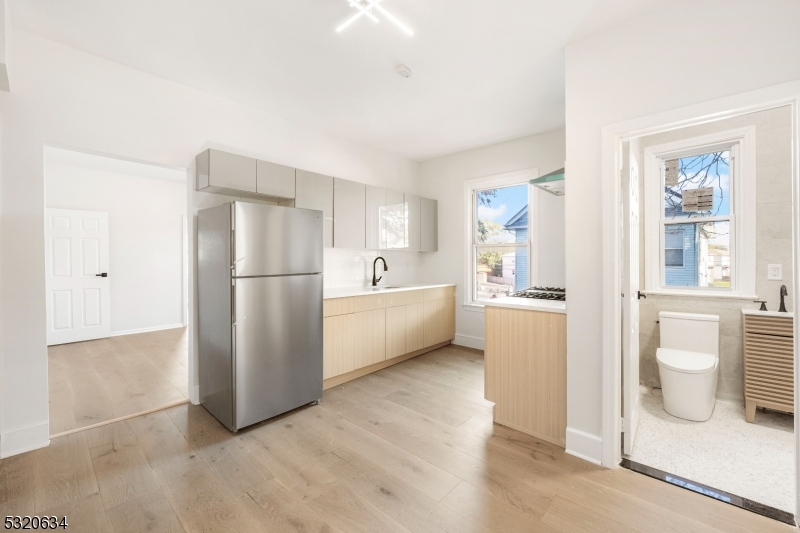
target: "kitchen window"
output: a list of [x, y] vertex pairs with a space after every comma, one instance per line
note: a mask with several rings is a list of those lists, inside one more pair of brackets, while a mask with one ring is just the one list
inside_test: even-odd
[[754, 127], [652, 147], [645, 150], [646, 291], [651, 293], [750, 298], [755, 296], [755, 218]]
[[482, 309], [484, 301], [505, 296], [535, 284], [535, 259], [532, 255], [532, 237], [535, 233], [535, 217], [529, 216], [529, 207], [535, 204], [536, 189], [528, 182], [537, 175], [535, 171], [521, 171], [513, 174], [473, 180], [466, 183], [465, 195], [467, 219], [467, 288], [464, 304], [469, 308]]

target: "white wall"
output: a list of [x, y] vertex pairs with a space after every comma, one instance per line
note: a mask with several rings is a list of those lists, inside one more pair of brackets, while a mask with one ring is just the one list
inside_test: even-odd
[[46, 143], [176, 167], [190, 167], [196, 154], [211, 146], [302, 168], [416, 193], [417, 163], [343, 139], [113, 63], [27, 33], [15, 30], [13, 37], [14, 86], [12, 93], [0, 93], [0, 238], [3, 250], [16, 250], [0, 257], [0, 427], [0, 455], [4, 456], [45, 445], [48, 439], [47, 370], [44, 297], [44, 185], [43, 152]]
[[183, 254], [183, 227], [186, 210], [186, 172], [172, 171], [173, 179], [160, 179], [70, 164], [52, 163], [45, 157], [46, 207], [107, 212], [109, 216], [109, 269], [111, 304], [111, 330], [115, 335], [184, 325]]
[[602, 243], [601, 130], [604, 126], [800, 78], [800, 33], [796, 30], [800, 16], [800, 3], [780, 0], [674, 0], [661, 2], [657, 8], [568, 45], [566, 51], [566, 117], [567, 149], [566, 238], [567, 286], [574, 298], [580, 297], [581, 306], [571, 306], [568, 315], [568, 450], [600, 462], [601, 457], [602, 353]]
[[[456, 343], [483, 349], [484, 319], [483, 312], [463, 309], [465, 282], [464, 265], [470, 260], [465, 255], [464, 211], [465, 207], [463, 182], [470, 179], [537, 167], [541, 176], [562, 167], [565, 159], [565, 130], [556, 130], [499, 144], [471, 150], [424, 162], [420, 166], [420, 179], [421, 195], [438, 199], [439, 252], [431, 254], [421, 254], [420, 272], [423, 278], [431, 281], [457, 284], [456, 297]], [[541, 251], [549, 256], [544, 265], [540, 264], [540, 279], [551, 279], [553, 284], [563, 285], [563, 271], [559, 274], [559, 267], [563, 265], [563, 230], [558, 227], [559, 219], [563, 221], [563, 199], [543, 192], [539, 194]]]

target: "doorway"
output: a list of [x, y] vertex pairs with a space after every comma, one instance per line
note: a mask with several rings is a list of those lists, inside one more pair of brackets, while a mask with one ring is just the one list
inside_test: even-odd
[[[606, 303], [609, 312], [605, 326], [604, 372], [609, 385], [604, 392], [604, 465], [620, 464], [705, 494], [793, 524], [797, 500], [795, 390], [788, 387], [785, 402], [758, 408], [754, 422], [745, 410], [746, 369], [744, 340], [744, 310], [758, 312], [757, 299], [767, 300], [767, 308], [776, 313], [783, 298], [788, 312], [778, 317], [793, 322], [792, 305], [795, 297], [797, 222], [792, 213], [797, 203], [797, 131], [799, 87], [787, 87], [784, 100], [777, 100], [773, 89], [679, 110], [608, 127], [604, 132], [609, 150], [606, 154], [605, 178], [611, 188], [604, 200], [616, 208], [607, 212], [605, 226], [608, 243], [615, 243], [619, 268], [607, 261]], [[713, 413], [707, 421], [688, 421], [667, 412], [660, 375], [663, 366], [655, 354], [663, 341], [660, 331], [664, 314], [709, 315], [719, 320], [719, 379]], [[656, 183], [655, 194], [647, 194], [648, 165], [663, 181], [667, 163], [678, 162], [686, 170], [689, 158], [711, 157], [732, 167], [721, 174], [747, 173], [743, 165], [759, 163], [752, 179], [736, 188], [714, 184], [718, 195], [723, 187], [731, 205], [746, 199], [754, 200], [752, 223], [737, 227], [734, 218], [748, 219], [741, 205], [720, 210], [714, 203], [713, 220], [664, 220], [674, 183]], [[758, 157], [746, 158], [744, 152], [724, 151], [735, 144], [720, 138], [720, 132], [754, 128]], [[780, 334], [789, 338], [784, 371], [774, 382], [775, 391], [796, 380], [796, 343], [792, 349], [792, 324]], [[707, 141], [706, 150], [667, 153], [671, 143], [694, 138]], [[752, 259], [752, 283], [746, 282], [748, 267], [743, 251]], [[639, 198], [629, 183], [639, 171]], [[775, 264], [782, 273], [782, 279], [775, 279]], [[656, 213], [656, 225], [644, 219]], [[718, 288], [729, 294], [707, 294]], [[788, 286], [781, 299], [781, 285]], [[641, 237], [635, 238], [635, 224]]]
[[45, 185], [46, 215], [45, 233], [48, 370], [51, 438], [179, 404], [188, 401], [188, 320], [186, 304], [188, 287], [186, 171], [47, 146], [45, 150]]

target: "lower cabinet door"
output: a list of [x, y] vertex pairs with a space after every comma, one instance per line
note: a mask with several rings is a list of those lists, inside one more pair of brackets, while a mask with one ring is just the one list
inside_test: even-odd
[[323, 318], [323, 379], [331, 378], [351, 371], [355, 369], [355, 359], [353, 330], [354, 314], [348, 314]]
[[455, 310], [454, 306], [455, 302], [455, 298], [449, 298], [445, 299], [429, 301], [424, 302], [424, 343], [425, 347], [430, 346], [453, 339], [455, 334]]
[[354, 346], [355, 370], [360, 368], [384, 361], [386, 357], [386, 309], [378, 309], [353, 314], [352, 331]]
[[398, 306], [386, 308], [386, 359], [397, 357], [409, 352], [407, 344], [407, 324], [408, 320], [407, 313], [407, 306]]
[[425, 323], [424, 302], [410, 304], [405, 306], [406, 312], [406, 341], [407, 353], [425, 348], [424, 337], [424, 321]]

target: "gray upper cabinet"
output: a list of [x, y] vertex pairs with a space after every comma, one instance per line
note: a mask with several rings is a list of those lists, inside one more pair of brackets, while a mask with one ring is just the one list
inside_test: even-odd
[[201, 191], [276, 201], [281, 205], [323, 211], [323, 242], [325, 247], [378, 250], [438, 251], [438, 238], [437, 201], [397, 191], [315, 173], [214, 149], [208, 149], [196, 156], [196, 190]]
[[257, 160], [257, 178], [256, 193], [282, 198], [295, 199], [295, 168], [260, 160]]
[[333, 247], [333, 228], [334, 196], [333, 181], [332, 177], [297, 169], [295, 178], [296, 186], [295, 207], [322, 211], [324, 216], [323, 231], [323, 239], [324, 247], [328, 248]]
[[410, 251], [420, 251], [421, 247], [421, 235], [420, 231], [421, 225], [421, 199], [418, 195], [404, 194], [405, 204], [406, 215], [405, 219], [406, 224], [405, 231], [405, 248]]
[[370, 185], [366, 185], [366, 248], [369, 250], [377, 250], [386, 248], [385, 234], [383, 230], [383, 224], [382, 217], [386, 203], [386, 189]]
[[204, 190], [208, 192], [219, 192], [231, 194], [236, 194], [236, 192], [257, 193], [257, 172], [255, 159], [214, 149], [208, 149], [197, 156], [196, 160], [197, 172], [197, 190]]
[[383, 241], [384, 248], [401, 250], [406, 248], [405, 234], [407, 215], [405, 204], [405, 195], [401, 192], [390, 190], [386, 190], [386, 202], [381, 217]]
[[366, 188], [365, 184], [334, 177], [334, 248], [366, 249], [366, 241], [365, 222], [366, 218]]
[[431, 199], [421, 198], [420, 221], [420, 251], [438, 251], [438, 201]]

